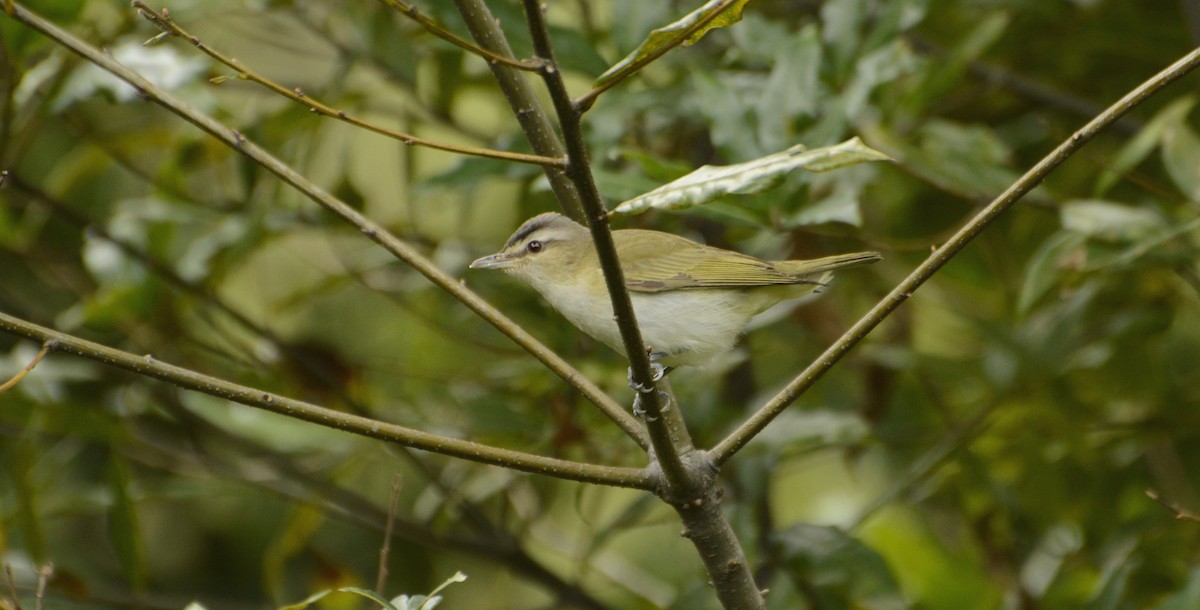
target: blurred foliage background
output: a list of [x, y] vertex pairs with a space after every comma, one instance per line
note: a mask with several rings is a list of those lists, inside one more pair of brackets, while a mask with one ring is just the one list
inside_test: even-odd
[[[1087, 147], [983, 235], [723, 471], [728, 509], [773, 608], [1182, 609], [1200, 607], [1200, 522], [1200, 425], [1200, 149], [1194, 75], [1171, 87]], [[442, 434], [603, 464], [644, 465], [637, 448], [562, 383], [439, 290], [265, 172], [29, 29], [0, 18], [0, 166], [10, 172], [0, 196], [0, 310], [103, 343], [254, 386]], [[568, 483], [404, 450], [202, 396], [76, 358], [54, 354], [0, 400], [0, 559], [9, 564], [26, 608], [38, 566], [54, 563], [48, 607], [273, 608], [338, 585], [373, 587], [393, 479], [400, 481], [386, 594], [427, 592], [460, 569], [471, 578], [444, 591], [446, 608], [716, 608], [700, 563], [670, 510], [645, 493]], [[601, 98], [584, 119], [601, 192], [616, 203], [705, 165], [742, 162], [800, 143], [820, 147], [857, 135], [897, 161], [790, 178], [783, 188], [675, 214], [646, 214], [621, 223], [680, 233], [764, 257], [806, 257], [864, 248], [884, 251], [885, 263], [843, 275], [821, 301], [776, 315], [770, 330], [752, 332], [737, 353], [708, 369], [671, 374], [697, 442], [709, 446], [794, 375], [969, 216], [1093, 114], [1200, 42], [1200, 3], [1103, 0], [754, 0], [740, 23], [673, 52]], [[142, 47], [157, 32], [120, 0], [33, 0], [28, 6], [153, 78], [423, 249], [624, 401], [631, 399], [621, 357], [583, 337], [528, 290], [499, 275], [465, 271], [471, 258], [494, 251], [523, 218], [557, 207], [538, 168], [415, 148], [326, 119], [242, 80], [177, 39]], [[206, 42], [281, 83], [373, 122], [440, 140], [518, 150], [528, 149], [484, 62], [451, 47], [377, 1], [168, 0], [171, 16]], [[576, 95], [656, 28], [695, 8], [682, 2], [556, 0], [547, 4], [558, 55]], [[517, 2], [491, 1], [519, 56], [532, 53]], [[0, 335], [0, 377], [16, 374], [39, 346]], [[466, 32], [450, 2], [417, 5], [453, 31]], [[328, 608], [364, 607], [362, 599], [339, 593], [318, 602]]]

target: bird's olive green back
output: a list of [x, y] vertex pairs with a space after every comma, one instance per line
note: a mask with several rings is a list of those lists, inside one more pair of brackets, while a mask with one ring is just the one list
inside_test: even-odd
[[626, 284], [630, 290], [640, 292], [657, 292], [689, 288], [712, 287], [746, 287], [810, 283], [817, 283], [811, 275], [825, 271], [829, 265], [801, 265], [809, 261], [789, 261], [774, 263], [731, 251], [705, 246], [682, 237], [660, 232], [632, 230], [617, 231], [613, 234], [622, 263]]

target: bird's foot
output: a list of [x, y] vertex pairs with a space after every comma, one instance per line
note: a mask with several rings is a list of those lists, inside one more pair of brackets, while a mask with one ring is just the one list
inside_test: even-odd
[[627, 369], [627, 380], [630, 387], [640, 394], [647, 394], [653, 391], [653, 384], [662, 379], [671, 368], [651, 361], [650, 365], [652, 377], [649, 384], [642, 384], [634, 381], [632, 369]]
[[[659, 419], [658, 415], [652, 418], [647, 417], [647, 413], [641, 404], [643, 394], [648, 394], [639, 391], [635, 396], [635, 400], [632, 409], [633, 414], [637, 417], [644, 419], [649, 422], [657, 421]], [[666, 392], [659, 390], [657, 393], [662, 401], [662, 407], [660, 414], [669, 408], [668, 395]]]

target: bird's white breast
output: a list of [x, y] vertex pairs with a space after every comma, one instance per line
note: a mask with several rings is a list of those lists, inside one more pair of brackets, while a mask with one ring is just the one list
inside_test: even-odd
[[[684, 289], [657, 293], [630, 293], [644, 342], [655, 352], [666, 354], [659, 362], [669, 366], [704, 364], [713, 356], [731, 348], [757, 309], [752, 305], [747, 307], [747, 300], [754, 300], [754, 295], [735, 289], [709, 289], [699, 290]], [[588, 287], [584, 281], [572, 286], [544, 286], [536, 280], [529, 283], [561, 313], [584, 332], [624, 354], [624, 348], [614, 316], [610, 298], [603, 285]]]

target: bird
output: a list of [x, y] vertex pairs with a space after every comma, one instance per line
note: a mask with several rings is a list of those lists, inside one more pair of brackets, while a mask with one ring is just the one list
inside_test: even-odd
[[[809, 260], [768, 261], [737, 252], [706, 245], [674, 234], [654, 230], [624, 229], [611, 232], [626, 285], [657, 378], [679, 366], [703, 366], [717, 355], [732, 349], [755, 315], [782, 301], [803, 297], [826, 285], [834, 270], [874, 263], [882, 258], [878, 252], [856, 252]], [[560, 213], [547, 212], [529, 219], [518, 228], [499, 251], [471, 262], [470, 269], [498, 269], [530, 286], [577, 328], [623, 355], [624, 347], [590, 230]]]

